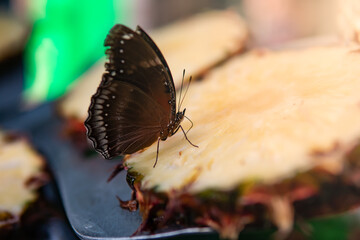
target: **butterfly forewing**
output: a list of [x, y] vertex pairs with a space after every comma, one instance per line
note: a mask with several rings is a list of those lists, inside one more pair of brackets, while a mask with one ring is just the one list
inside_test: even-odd
[[85, 123], [87, 130], [88, 137], [93, 141], [95, 149], [107, 158], [123, 154], [131, 154], [150, 145], [158, 139], [161, 131], [166, 131], [170, 122], [174, 121], [176, 109], [175, 100], [175, 89], [171, 74], [164, 58], [157, 47], [146, 33], [139, 28], [134, 31], [122, 25], [115, 25], [110, 31], [105, 41], [105, 46], [111, 47], [106, 50], [108, 61], [105, 65], [106, 70], [101, 83], [93, 97], [89, 109], [89, 115]]
[[158, 102], [159, 105], [163, 107], [165, 111], [169, 112], [169, 119], [174, 119], [176, 114], [175, 101], [175, 89], [170, 70], [169, 69], [164, 58], [156, 45], [146, 33], [139, 27], [134, 31], [122, 25], [115, 25], [110, 31], [105, 41], [105, 45], [110, 47], [107, 51], [109, 61], [106, 65], [106, 70], [109, 74], [114, 75], [114, 79], [130, 82], [138, 87]]

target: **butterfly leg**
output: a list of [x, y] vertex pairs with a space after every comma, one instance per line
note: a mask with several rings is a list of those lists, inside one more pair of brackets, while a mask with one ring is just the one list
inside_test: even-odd
[[186, 133], [182, 127], [183, 126], [179, 125], [186, 139], [192, 146], [197, 147], [198, 147], [198, 146], [192, 143], [187, 137]]
[[159, 150], [159, 144], [161, 139], [159, 136], [157, 143], [157, 149], [156, 160], [153, 166], [154, 169], [156, 165], [158, 160]]
[[184, 115], [185, 118], [190, 121], [191, 125], [190, 128], [186, 131], [186, 135], [188, 133], [193, 126], [193, 123], [190, 118], [189, 118]]

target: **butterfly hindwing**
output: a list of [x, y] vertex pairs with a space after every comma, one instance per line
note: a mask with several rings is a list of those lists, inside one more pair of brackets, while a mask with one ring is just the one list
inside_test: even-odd
[[[109, 158], [123, 154], [131, 154], [152, 144], [159, 136], [161, 129], [161, 124], [164, 120], [163, 117], [165, 113], [159, 106], [140, 89], [128, 83], [119, 81], [108, 81], [98, 87], [97, 93], [93, 96], [91, 105], [89, 111], [89, 116], [85, 123], [88, 130], [88, 136], [94, 143], [95, 149], [101, 153], [105, 158]], [[109, 76], [104, 75], [105, 78]]]

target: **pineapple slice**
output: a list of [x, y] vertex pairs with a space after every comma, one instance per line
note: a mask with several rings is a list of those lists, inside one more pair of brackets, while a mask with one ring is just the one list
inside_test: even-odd
[[211, 11], [198, 14], [190, 18], [170, 24], [159, 29], [154, 30], [151, 34], [154, 41], [159, 47], [165, 58], [171, 70], [174, 80], [175, 86], [180, 86], [182, 79], [182, 75], [184, 68], [186, 71], [186, 80], [190, 76], [196, 78], [221, 61], [228, 58], [233, 55], [240, 52], [244, 48], [248, 35], [248, 31], [245, 22], [241, 19], [239, 15], [232, 11]]
[[[172, 24], [153, 31], [150, 35], [163, 53], [171, 69], [176, 87], [181, 85], [183, 69], [186, 69], [186, 74], [195, 77], [200, 75], [216, 64], [241, 51], [244, 47], [248, 34], [247, 28], [244, 22], [235, 12], [229, 11], [209, 11], [195, 16]], [[91, 69], [80, 78], [72, 92], [62, 101], [59, 107], [62, 115], [69, 119], [76, 119], [83, 123], [87, 117], [87, 109], [83, 106], [89, 106], [91, 97], [96, 91], [104, 71], [104, 59], [102, 59]]]
[[44, 163], [43, 159], [36, 153], [24, 138], [9, 135], [0, 131], [0, 213], [0, 228], [14, 224], [18, 222], [21, 215], [24, 211], [28, 203], [34, 201], [37, 196], [35, 190], [41, 182], [36, 180], [42, 180], [45, 176], [43, 171]]
[[[238, 57], [212, 73], [203, 82], [192, 84], [183, 105], [187, 114], [195, 124], [188, 134], [191, 141], [199, 145], [198, 149], [190, 146], [182, 134], [177, 134], [160, 144], [159, 161], [156, 168], [152, 168], [156, 149], [156, 144], [140, 154], [129, 159], [128, 165], [144, 176], [144, 187], [148, 189], [157, 186], [160, 191], [182, 188], [189, 180], [193, 181], [190, 191], [198, 191], [210, 188], [232, 189], [240, 182], [250, 179], [258, 179], [269, 183], [321, 165], [329, 167], [334, 171], [341, 171], [342, 156], [356, 144], [360, 135], [360, 98], [358, 94], [360, 68], [355, 67], [360, 63], [360, 55], [344, 48], [320, 48], [298, 51], [260, 54], [253, 52], [244, 57]], [[315, 153], [335, 151], [331, 156], [323, 156]], [[185, 129], [189, 127], [188, 121], [183, 122]]]
[[[342, 191], [341, 185], [359, 185], [359, 155], [354, 152], [359, 143], [360, 131], [360, 97], [358, 93], [360, 86], [360, 55], [358, 51], [348, 47], [337, 47], [333, 46], [275, 52], [265, 51], [253, 51], [243, 56], [237, 57], [213, 71], [202, 81], [191, 85], [183, 104], [186, 109], [186, 114], [194, 123], [193, 128], [187, 133], [187, 137], [200, 148], [193, 148], [185, 139], [181, 131], [160, 144], [159, 160], [155, 168], [153, 166], [156, 155], [156, 143], [142, 152], [131, 155], [124, 163], [128, 170], [129, 177], [135, 176], [134, 187], [137, 192], [137, 198], [144, 216], [144, 223], [139, 230], [153, 230], [166, 224], [161, 223], [154, 227], [149, 226], [152, 217], [163, 213], [165, 222], [181, 213], [186, 212], [191, 216], [193, 224], [207, 225], [217, 229], [225, 237], [235, 238], [245, 225], [258, 221], [259, 215], [246, 208], [256, 204], [264, 205], [262, 217], [270, 216], [268, 220], [277, 225], [281, 232], [287, 232], [291, 229], [294, 216], [299, 208], [304, 210], [306, 202], [302, 205], [301, 200], [318, 197], [329, 189], [321, 186], [341, 182], [340, 187], [336, 191]], [[314, 205], [308, 208], [321, 215], [327, 211]], [[347, 209], [354, 205], [354, 201], [345, 206], [333, 207], [333, 211]], [[182, 126], [189, 130], [190, 123], [184, 119]], [[340, 197], [336, 195], [327, 200], [331, 203]]]

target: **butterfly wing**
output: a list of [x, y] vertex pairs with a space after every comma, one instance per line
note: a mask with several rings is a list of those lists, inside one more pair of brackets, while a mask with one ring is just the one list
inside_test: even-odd
[[162, 108], [156, 102], [140, 89], [135, 86], [125, 82], [119, 81], [105, 81], [99, 87], [96, 93], [92, 98], [92, 102], [89, 109], [89, 116], [85, 123], [88, 130], [87, 134], [94, 144], [95, 149], [101, 153], [106, 159], [123, 154], [131, 154], [152, 144], [159, 136], [161, 129], [161, 123], [165, 114]]
[[175, 90], [171, 74], [165, 60], [159, 50], [147, 34], [139, 28], [136, 32], [122, 25], [115, 25], [110, 31], [105, 41], [105, 46], [111, 47], [106, 50], [108, 61], [105, 65], [106, 71], [96, 93], [93, 97], [88, 111], [89, 115], [85, 123], [88, 137], [93, 141], [95, 149], [101, 153], [106, 159], [117, 155], [133, 153], [150, 145], [160, 136], [160, 132], [166, 130], [169, 122], [175, 119], [176, 108], [175, 103]]
[[110, 31], [105, 41], [105, 46], [109, 46], [110, 48], [106, 50], [109, 62], [105, 64], [106, 70], [109, 74], [113, 75], [114, 79], [128, 82], [135, 85], [146, 93], [156, 101], [169, 115], [169, 119], [175, 119], [176, 109], [175, 103], [176, 99], [175, 93], [175, 89], [171, 73], [165, 59], [156, 45], [146, 33], [139, 27], [134, 31], [121, 24], [116, 24]]

